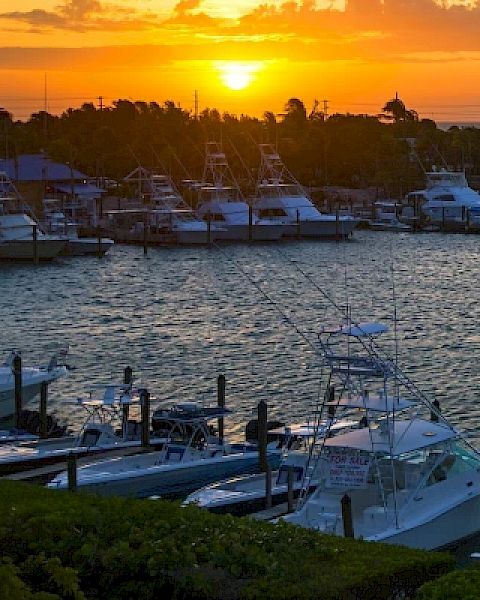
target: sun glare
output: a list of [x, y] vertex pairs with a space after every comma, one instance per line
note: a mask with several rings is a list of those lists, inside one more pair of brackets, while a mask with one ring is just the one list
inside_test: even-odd
[[219, 61], [215, 61], [215, 67], [218, 71], [221, 79], [225, 86], [232, 90], [237, 91], [242, 90], [251, 84], [255, 77], [255, 74], [261, 69], [262, 63], [253, 61], [249, 62]]

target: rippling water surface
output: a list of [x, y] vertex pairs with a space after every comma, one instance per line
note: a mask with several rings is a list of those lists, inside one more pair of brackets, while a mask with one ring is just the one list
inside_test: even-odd
[[[44, 265], [0, 265], [0, 351], [6, 355], [12, 348], [22, 349], [24, 363], [46, 362], [56, 347], [70, 345], [69, 362], [76, 367], [69, 376], [50, 387], [50, 408], [78, 429], [84, 414], [62, 402], [83, 395], [87, 384], [121, 380], [124, 366], [131, 365], [138, 383], [146, 384], [158, 401], [215, 400], [217, 374], [224, 373], [227, 379], [227, 405], [236, 411], [230, 422], [230, 432], [240, 434], [261, 398], [268, 402], [271, 415], [289, 421], [304, 419], [317, 401], [320, 375], [319, 358], [297, 329], [314, 343], [321, 325], [338, 323], [338, 316], [322, 295], [319, 288], [343, 305], [348, 299], [355, 320], [377, 320], [393, 324], [393, 286], [395, 282], [400, 363], [424, 391], [438, 397], [445, 413], [469, 431], [473, 441], [480, 442], [479, 373], [480, 349], [478, 236], [431, 234], [421, 235], [357, 232], [349, 243], [321, 242], [292, 242], [275, 245], [239, 245], [208, 249], [175, 249], [151, 248], [146, 259], [141, 248], [118, 246], [106, 258], [72, 258]], [[385, 339], [386, 349], [394, 348], [391, 333]]]

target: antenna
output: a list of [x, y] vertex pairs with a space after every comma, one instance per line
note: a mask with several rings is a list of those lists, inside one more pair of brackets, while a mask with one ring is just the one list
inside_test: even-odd
[[47, 134], [47, 107], [48, 109], [47, 102], [47, 74], [45, 71], [44, 76], [44, 108], [43, 123], [44, 135], [46, 138]]

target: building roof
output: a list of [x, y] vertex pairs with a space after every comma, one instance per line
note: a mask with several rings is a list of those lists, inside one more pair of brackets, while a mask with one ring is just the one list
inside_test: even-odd
[[86, 183], [84, 184], [78, 184], [70, 185], [68, 182], [63, 184], [54, 184], [53, 187], [55, 190], [66, 194], [72, 194], [78, 196], [90, 196], [95, 197], [107, 192], [106, 191], [91, 184]]
[[50, 159], [44, 154], [26, 154], [17, 156], [15, 159], [0, 159], [0, 171], [5, 171], [12, 180], [21, 182], [32, 181], [67, 181], [72, 179], [76, 180], [89, 178], [85, 174], [71, 167], [67, 164], [56, 162]]

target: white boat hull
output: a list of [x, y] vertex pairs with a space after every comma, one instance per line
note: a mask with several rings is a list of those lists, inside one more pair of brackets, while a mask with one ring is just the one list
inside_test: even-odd
[[340, 218], [338, 221], [334, 218], [328, 219], [305, 221], [289, 225], [288, 235], [292, 237], [297, 236], [301, 238], [328, 238], [332, 239], [350, 236], [359, 223], [359, 221], [354, 219], [344, 219]]
[[[0, 260], [34, 260], [35, 256], [34, 242], [27, 239], [25, 240], [11, 240], [0, 243]], [[37, 242], [37, 255], [39, 260], [49, 260], [53, 259], [59, 255], [65, 246], [66, 242], [60, 239], [39, 239]]]
[[408, 546], [414, 548], [433, 550], [456, 544], [461, 540], [472, 536], [480, 531], [480, 496], [477, 495], [456, 506], [428, 522], [410, 529], [400, 531], [391, 535], [366, 538], [375, 541], [385, 543]]
[[[10, 418], [15, 412], [15, 403], [14, 392], [11, 390], [0, 390], [0, 420]], [[22, 387], [22, 405], [24, 406], [30, 402], [40, 393], [41, 383], [34, 383]]]
[[[147, 469], [129, 470], [114, 473], [107, 471], [107, 464], [104, 475], [87, 476], [82, 473], [82, 468], [77, 471], [77, 487], [99, 494], [143, 498], [157, 495], [163, 497], [174, 497], [183, 496], [209, 483], [244, 473], [253, 473], [258, 470], [258, 454], [254, 451], [245, 453], [240, 453], [209, 459], [203, 459], [173, 464], [164, 464], [153, 466]], [[66, 489], [67, 485], [66, 475], [62, 476], [50, 483], [49, 487], [59, 489]], [[278, 463], [280, 459], [280, 455], [269, 457], [269, 461]], [[102, 463], [98, 463], [96, 471], [100, 471]], [[109, 467], [113, 461], [109, 461]]]
[[[267, 241], [278, 241], [284, 234], [286, 230], [285, 225], [281, 224], [254, 224], [251, 229], [252, 241], [256, 241], [260, 242]], [[249, 241], [250, 237], [250, 228], [248, 224], [222, 224], [223, 230], [215, 232], [215, 239], [222, 241]]]
[[71, 256], [100, 255], [102, 256], [107, 253], [114, 244], [113, 240], [106, 238], [101, 238], [100, 242], [95, 238], [76, 238], [74, 239], [68, 239], [66, 244], [62, 252], [62, 255]]

